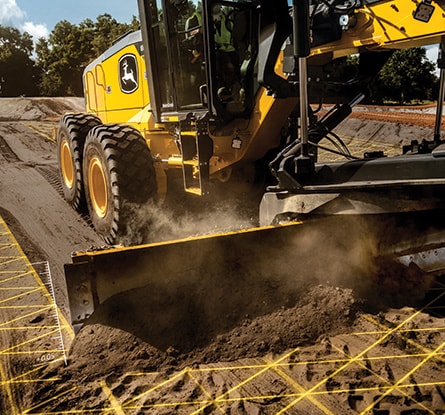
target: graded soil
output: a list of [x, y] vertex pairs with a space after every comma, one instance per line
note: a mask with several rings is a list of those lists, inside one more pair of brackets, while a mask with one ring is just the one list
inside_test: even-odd
[[[146, 300], [154, 335], [147, 338], [106, 323], [100, 314], [94, 316], [67, 345], [68, 361], [42, 365], [36, 372], [23, 361], [23, 374], [11, 382], [3, 369], [0, 397], [0, 412], [6, 414], [198, 414], [404, 414], [445, 414], [445, 320], [443, 313], [444, 278], [439, 275], [433, 277], [409, 272], [402, 267], [389, 270], [375, 265], [366, 281], [350, 267], [334, 268], [334, 262], [343, 263], [341, 250], [330, 255], [314, 246], [306, 253], [320, 266], [315, 276], [301, 279], [301, 272], [282, 250], [281, 266], [298, 281], [298, 289], [287, 295], [273, 284], [253, 290], [246, 302], [256, 305], [252, 314], [231, 308], [214, 318], [214, 326], [199, 326], [199, 312], [194, 314], [196, 301], [205, 299], [207, 292], [193, 293], [179, 290], [175, 293], [153, 292]], [[62, 113], [83, 111], [83, 100], [74, 98], [2, 98], [0, 112], [0, 214], [31, 262], [49, 261], [52, 270], [56, 299], [62, 314], [69, 318], [63, 264], [70, 261], [71, 252], [102, 246], [103, 242], [89, 225], [88, 220], [71, 209], [63, 199], [58, 177], [56, 147], [52, 131]], [[434, 119], [409, 115], [409, 125], [403, 109], [359, 107], [336, 131], [350, 147], [383, 146], [388, 153], [399, 151], [402, 144], [430, 137]], [[163, 239], [250, 226], [249, 218], [238, 219], [231, 209], [217, 211], [191, 218], [186, 215], [180, 218], [181, 229], [172, 225], [170, 212], [161, 212], [158, 224]], [[12, 330], [0, 338], [2, 354], [6, 358], [15, 334]], [[131, 316], [131, 308], [125, 302], [114, 304], [114, 312]], [[351, 247], [344, 246], [362, 267], [361, 258]], [[422, 107], [412, 110], [428, 116], [432, 107]], [[269, 250], [267, 246], [259, 254], [265, 264]], [[6, 309], [0, 314], [4, 328], [8, 317]], [[43, 320], [33, 317], [33, 325]], [[31, 372], [34, 380], [27, 383]], [[416, 118], [421, 125], [412, 124]], [[227, 292], [226, 299], [235, 293]]]

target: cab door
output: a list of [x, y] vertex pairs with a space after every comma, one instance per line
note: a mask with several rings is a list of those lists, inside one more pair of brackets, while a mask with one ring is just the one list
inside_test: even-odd
[[[204, 53], [204, 39], [202, 35], [202, 23], [200, 12], [200, 5], [197, 0], [182, 1], [176, 0], [139, 0], [141, 20], [144, 42], [149, 48], [144, 52], [147, 63], [147, 71], [152, 109], [156, 120], [160, 122], [166, 115], [176, 113], [188, 113], [195, 110], [205, 109], [200, 92], [206, 83], [206, 73]], [[192, 22], [193, 17], [196, 23]]]
[[[180, 118], [185, 118], [187, 114], [207, 111], [217, 118], [227, 120], [239, 117], [249, 116], [253, 106], [255, 93], [257, 89], [256, 76], [256, 67], [258, 51], [258, 5], [256, 1], [182, 0], [139, 0], [142, 29], [144, 44], [148, 46], [145, 53], [152, 111], [157, 122], [168, 120], [174, 113]], [[230, 41], [233, 45], [228, 47]]]

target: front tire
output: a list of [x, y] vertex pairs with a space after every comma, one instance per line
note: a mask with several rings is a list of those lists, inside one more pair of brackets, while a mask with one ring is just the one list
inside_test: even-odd
[[57, 147], [59, 174], [61, 185], [65, 200], [76, 210], [83, 213], [86, 207], [82, 174], [82, 159], [85, 140], [90, 129], [102, 123], [100, 119], [90, 114], [82, 114], [67, 114], [63, 116], [59, 123], [57, 138]]
[[83, 166], [86, 199], [92, 223], [97, 233], [109, 244], [122, 243], [126, 244], [141, 243], [131, 236], [138, 234], [137, 227], [141, 225], [135, 213], [151, 199], [156, 195], [156, 178], [151, 153], [144, 139], [136, 129], [125, 125], [115, 124], [111, 125], [101, 125], [92, 129], [87, 136], [84, 149]]

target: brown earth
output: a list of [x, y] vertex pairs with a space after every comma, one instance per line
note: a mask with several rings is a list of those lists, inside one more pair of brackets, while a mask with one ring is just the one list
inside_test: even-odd
[[[6, 406], [6, 395], [0, 391], [2, 413], [53, 414], [89, 413], [144, 414], [219, 414], [404, 414], [445, 414], [445, 370], [443, 354], [445, 343], [443, 308], [444, 280], [413, 274], [402, 267], [389, 270], [382, 268], [365, 284], [349, 269], [334, 273], [331, 263], [322, 263], [327, 252], [310, 252], [315, 258], [319, 257], [323, 271], [315, 278], [302, 281], [297, 295], [278, 303], [268, 313], [255, 315], [220, 315], [224, 330], [200, 339], [176, 324], [174, 333], [165, 328], [166, 342], [147, 342], [131, 333], [104, 325], [97, 319], [84, 327], [71, 344], [67, 366], [60, 364], [49, 364], [39, 371], [39, 381], [31, 384], [17, 382], [17, 412]], [[51, 132], [58, 115], [70, 110], [82, 111], [83, 102], [79, 99], [1, 99], [0, 122], [0, 213], [32, 261], [50, 260], [58, 303], [63, 313], [68, 312], [62, 265], [69, 261], [70, 252], [103, 244], [88, 224], [63, 202], [57, 180], [57, 164]], [[365, 146], [381, 146], [389, 153], [414, 139], [430, 138], [434, 120], [427, 113], [432, 107], [418, 108], [406, 116], [403, 109], [361, 107], [336, 130], [351, 147], [361, 150]], [[217, 217], [224, 216], [220, 229], [233, 226], [234, 215], [226, 210], [193, 221], [188, 229], [201, 232], [218, 231]], [[172, 315], [188, 311], [186, 293], [179, 293], [178, 297], [150, 299], [152, 308], [159, 306], [159, 320], [163, 317], [162, 308]], [[262, 303], [266, 296], [248, 300]], [[283, 268], [290, 262], [283, 256]], [[163, 223], [171, 219], [166, 213]], [[267, 257], [268, 251], [257, 255]]]

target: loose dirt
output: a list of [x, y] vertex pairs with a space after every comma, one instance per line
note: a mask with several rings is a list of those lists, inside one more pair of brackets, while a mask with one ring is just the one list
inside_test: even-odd
[[[351, 271], [335, 272], [328, 260], [316, 277], [301, 281], [300, 290], [263, 312], [239, 315], [237, 308], [219, 317], [221, 329], [194, 336], [191, 325], [157, 326], [157, 339], [148, 341], [131, 332], [103, 324], [99, 316], [83, 327], [70, 346], [67, 364], [48, 364], [39, 369], [39, 380], [31, 383], [17, 381], [8, 383], [2, 374], [3, 384], [16, 386], [16, 411], [7, 406], [9, 385], [0, 395], [2, 413], [53, 414], [89, 413], [144, 414], [339, 414], [445, 414], [445, 370], [443, 352], [445, 337], [443, 311], [444, 279], [426, 277], [420, 281], [418, 273], [409, 273], [402, 267], [390, 270], [381, 269], [363, 285]], [[66, 111], [83, 111], [83, 99], [3, 99], [0, 113], [0, 212], [31, 261], [49, 260], [52, 268], [57, 301], [63, 313], [67, 314], [67, 300], [64, 283], [63, 264], [69, 261], [71, 252], [103, 244], [84, 219], [65, 204], [58, 185], [55, 146], [51, 133], [58, 117]], [[376, 118], [383, 112], [394, 114], [391, 108], [373, 109], [363, 107], [336, 130], [350, 146], [383, 146], [389, 153], [414, 139], [430, 138], [433, 123], [407, 126], [403, 117], [390, 123]], [[193, 299], [184, 292], [175, 297], [155, 296], [147, 308], [158, 312], [158, 319], [187, 316]], [[278, 288], [272, 285], [263, 297], [256, 294], [246, 301], [258, 303], [258, 310], [266, 310], [260, 306]], [[211, 216], [202, 231], [215, 231], [215, 216]], [[328, 255], [314, 248], [309, 254], [321, 260]], [[283, 257], [282, 267], [292, 262]], [[124, 314], [129, 311], [122, 304], [120, 312]], [[427, 113], [431, 107], [417, 109]], [[257, 255], [267, 258], [267, 251]], [[299, 276], [297, 267], [292, 269]]]

